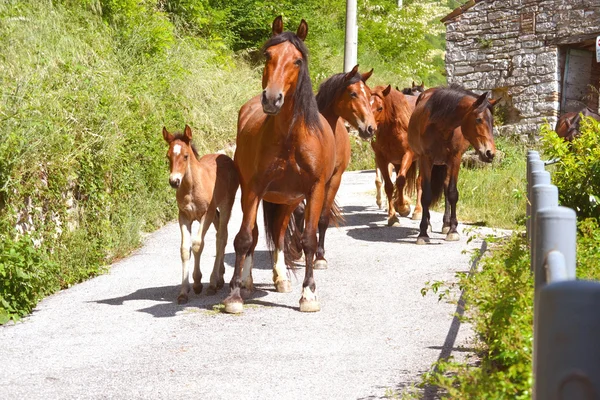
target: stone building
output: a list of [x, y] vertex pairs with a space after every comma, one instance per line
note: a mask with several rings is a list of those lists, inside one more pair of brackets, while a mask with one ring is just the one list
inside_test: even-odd
[[471, 0], [442, 19], [446, 26], [446, 66], [448, 82], [463, 84], [466, 88], [479, 92], [491, 90], [494, 98], [502, 97], [501, 117], [506, 125], [500, 129], [520, 134], [534, 134], [540, 125], [548, 120], [553, 126], [560, 114], [571, 111], [578, 111], [586, 106], [598, 111], [598, 90], [600, 86], [600, 64], [596, 60], [596, 41], [600, 33], [600, 0]]

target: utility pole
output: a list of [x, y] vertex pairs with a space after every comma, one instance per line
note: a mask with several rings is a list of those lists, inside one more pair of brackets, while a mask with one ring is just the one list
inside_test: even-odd
[[403, 4], [403, 1], [401, 0], [397, 0], [397, 2], [398, 8], [402, 8]]
[[357, 0], [346, 0], [346, 20], [345, 41], [344, 64], [344, 72], [349, 72], [357, 63], [357, 46], [358, 38], [357, 15]]

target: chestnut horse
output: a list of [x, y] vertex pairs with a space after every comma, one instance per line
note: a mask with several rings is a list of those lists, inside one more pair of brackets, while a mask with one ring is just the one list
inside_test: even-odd
[[581, 116], [594, 118], [595, 120], [600, 121], [600, 115], [591, 110], [588, 106], [579, 112], [571, 112], [563, 114], [558, 120], [556, 124], [555, 130], [558, 136], [569, 142], [571, 141], [580, 135], [579, 129], [580, 129]]
[[[366, 82], [372, 74], [373, 70], [362, 74], [358, 72], [358, 64], [350, 72], [335, 74], [320, 84], [316, 98], [319, 110], [328, 122], [335, 136], [336, 146], [336, 158], [335, 167], [318, 227], [319, 239], [314, 269], [327, 269], [327, 262], [325, 258], [325, 235], [331, 216], [335, 217], [336, 221], [341, 219], [340, 211], [334, 201], [341, 182], [342, 176], [350, 161], [350, 142], [348, 132], [344, 124], [343, 120], [347, 121], [350, 125], [358, 130], [359, 137], [364, 140], [371, 139], [375, 131], [376, 126], [370, 103], [371, 92]], [[303, 204], [301, 204], [294, 213], [290, 228], [302, 231], [303, 217]], [[299, 243], [295, 243], [290, 246], [290, 259], [296, 259], [300, 256]]]
[[440, 198], [443, 189], [446, 199], [446, 211], [444, 215], [444, 229], [447, 233], [446, 240], [451, 241], [460, 240], [457, 230], [456, 205], [458, 198], [457, 182], [462, 154], [470, 143], [478, 153], [482, 161], [491, 162], [495, 154], [495, 146], [493, 136], [493, 121], [492, 108], [497, 100], [487, 100], [488, 92], [478, 95], [457, 85], [427, 89], [419, 98], [415, 109], [410, 119], [408, 134], [409, 144], [419, 162], [419, 170], [421, 177], [423, 210], [417, 244], [424, 244], [429, 241], [427, 230], [430, 224], [429, 206]]
[[[401, 216], [408, 216], [410, 209], [409, 200], [404, 198], [404, 189], [410, 196], [414, 190], [416, 179], [416, 165], [413, 161], [414, 155], [409, 145], [407, 135], [408, 125], [413, 108], [405, 95], [389, 86], [378, 86], [372, 89], [371, 103], [377, 126], [375, 138], [371, 145], [375, 153], [376, 166], [380, 171], [388, 201], [388, 226], [399, 225], [399, 220], [396, 214], [396, 209]], [[393, 165], [397, 172], [394, 197], [394, 184], [391, 179], [389, 164]]]
[[[188, 302], [190, 249], [194, 252], [193, 289], [196, 294], [202, 291], [200, 264], [200, 258], [204, 245], [204, 237], [212, 222], [217, 230], [216, 256], [208, 290], [209, 295], [214, 294], [224, 286], [224, 255], [228, 234], [227, 228], [238, 185], [238, 176], [234, 163], [228, 156], [220, 154], [210, 154], [198, 159], [198, 153], [191, 143], [192, 137], [192, 130], [187, 124], [183, 134], [171, 134], [163, 127], [163, 138], [170, 145], [167, 155], [170, 165], [169, 183], [176, 190], [176, 198], [179, 210], [179, 222], [181, 234], [182, 286], [177, 300], [179, 304]], [[194, 221], [199, 221], [199, 231], [193, 239], [191, 229]]]
[[307, 312], [320, 310], [313, 273], [314, 256], [317, 248], [317, 228], [335, 167], [335, 138], [327, 120], [319, 113], [316, 100], [312, 90], [307, 61], [307, 49], [304, 43], [308, 30], [308, 24], [302, 20], [296, 33], [283, 32], [282, 16], [278, 16], [272, 24], [272, 36], [262, 47], [266, 59], [262, 81], [263, 92], [243, 105], [239, 112], [237, 142], [234, 160], [240, 176], [241, 200], [243, 218], [240, 230], [234, 241], [236, 257], [234, 274], [230, 284], [231, 293], [224, 301], [226, 313], [238, 313], [243, 312], [242, 285], [247, 289], [252, 290], [252, 261], [258, 235], [256, 219], [259, 204], [262, 199], [267, 238], [273, 246], [273, 281], [278, 292], [290, 292], [291, 286], [284, 258], [284, 236], [291, 214], [301, 201], [306, 199], [305, 226], [302, 236], [302, 242], [306, 266], [299, 311]]

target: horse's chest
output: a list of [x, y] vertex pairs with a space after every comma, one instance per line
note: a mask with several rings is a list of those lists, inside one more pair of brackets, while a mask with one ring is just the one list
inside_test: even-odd
[[205, 214], [207, 207], [203, 202], [194, 201], [193, 196], [190, 194], [178, 198], [178, 205], [180, 212], [184, 213], [189, 219], [193, 220], [197, 220], [201, 218]]

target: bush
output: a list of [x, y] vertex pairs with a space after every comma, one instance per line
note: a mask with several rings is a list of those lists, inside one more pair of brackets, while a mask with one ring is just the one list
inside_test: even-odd
[[558, 187], [560, 204], [575, 209], [580, 220], [590, 217], [597, 219], [600, 217], [600, 122], [584, 117], [581, 123], [581, 136], [570, 142], [565, 142], [546, 124], [542, 129], [542, 139], [544, 156], [549, 159], [555, 158], [560, 160], [551, 168], [552, 182]]

